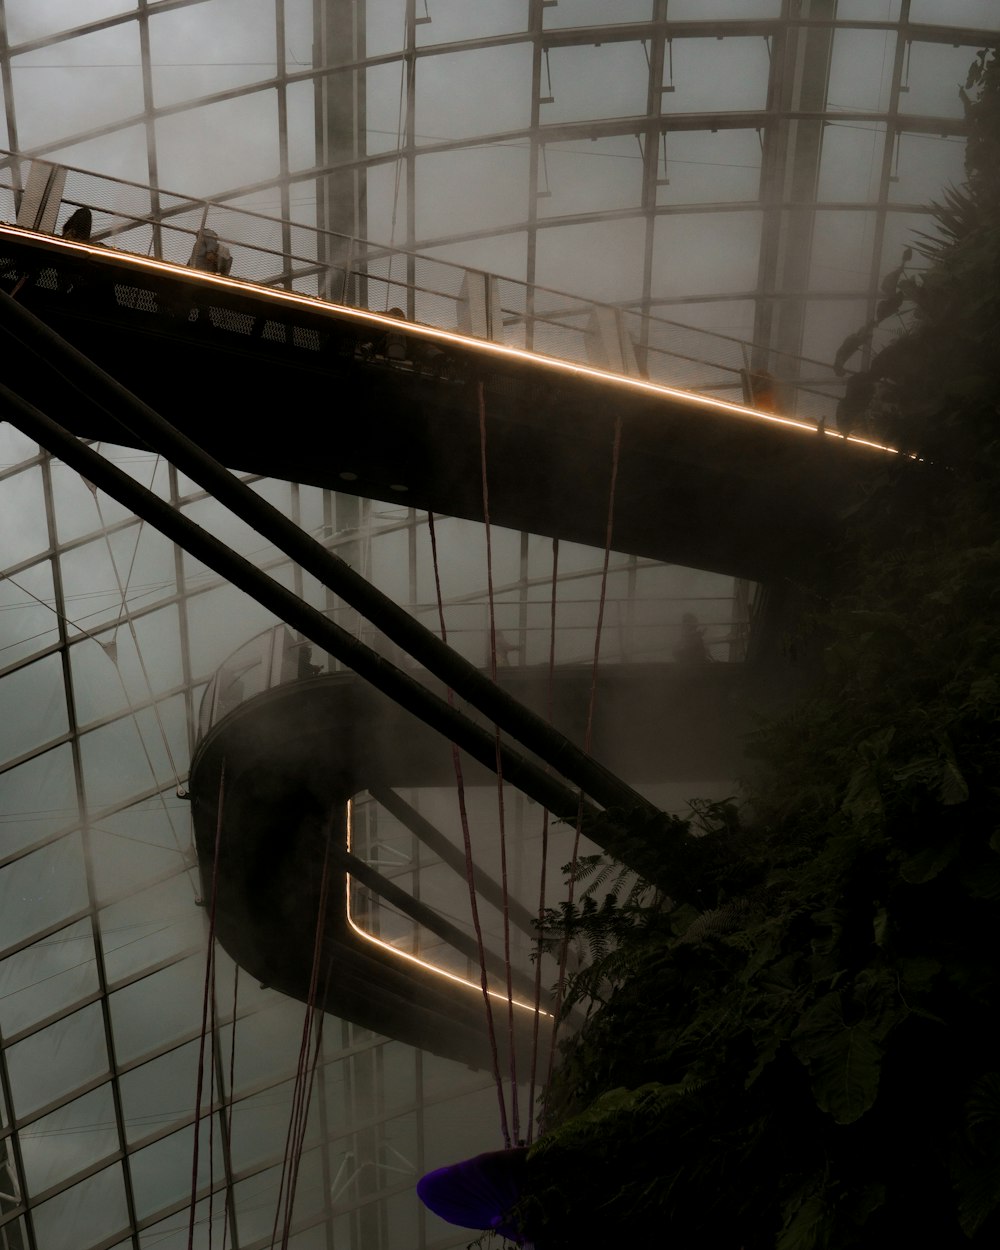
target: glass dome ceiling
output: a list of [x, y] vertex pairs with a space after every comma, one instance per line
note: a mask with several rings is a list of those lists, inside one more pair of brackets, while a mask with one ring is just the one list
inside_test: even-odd
[[[323, 228], [722, 333], [744, 344], [748, 366], [819, 376], [845, 336], [868, 318], [880, 275], [893, 267], [912, 232], [930, 228], [925, 205], [964, 173], [961, 85], [978, 50], [1000, 39], [1000, 15], [993, 0], [592, 0], [352, 0], [5, 0], [0, 5], [0, 147], [142, 184], [151, 214], [167, 191], [257, 210], [299, 226]], [[0, 1250], [164, 1250], [188, 1246], [207, 931], [183, 798], [202, 688], [229, 655], [276, 622], [266, 612], [6, 425], [0, 425], [0, 496], [5, 518], [0, 624]], [[497, 1144], [495, 1091], [488, 1075], [332, 1019], [324, 1032], [287, 1245], [308, 1249], [457, 1248], [469, 1239], [420, 1210], [412, 1189], [420, 1172]], [[219, 950], [200, 1127], [193, 1244], [252, 1250], [272, 1244], [302, 1027], [302, 1007], [236, 972]], [[426, 515], [260, 478], [253, 486], [426, 621], [436, 612]], [[608, 585], [617, 621], [606, 659], [672, 657], [682, 614], [696, 613], [715, 659], [729, 660], [746, 590], [728, 579], [613, 554]], [[499, 623], [517, 662], [544, 654], [552, 563], [547, 539], [494, 534]], [[124, 469], [325, 609], [326, 593], [165, 462], [122, 448], [104, 448]], [[454, 641], [473, 659], [486, 655], [482, 530], [442, 519], [437, 530]], [[372, 801], [357, 817], [366, 859], [445, 906], [452, 885], [440, 858]], [[603, 553], [565, 545], [560, 556], [559, 663], [585, 662], [592, 648]], [[406, 797], [457, 842], [453, 794], [437, 790]], [[413, 925], [364, 896], [357, 902], [390, 938], [424, 950]], [[537, 856], [538, 810], [511, 795], [512, 819], [527, 829], [522, 865]], [[492, 799], [481, 789], [471, 799], [475, 824], [490, 828]], [[683, 783], [657, 797], [680, 804], [701, 790]]]

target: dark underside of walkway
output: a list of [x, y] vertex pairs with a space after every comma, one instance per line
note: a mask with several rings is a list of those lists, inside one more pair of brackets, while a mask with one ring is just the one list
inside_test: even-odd
[[[869, 447], [705, 402], [502, 351], [473, 340], [440, 341], [417, 325], [407, 330], [407, 360], [386, 359], [384, 329], [357, 312], [284, 299], [281, 293], [244, 284], [223, 284], [193, 271], [152, 269], [136, 258], [0, 228], [0, 283], [45, 322], [229, 467], [481, 521], [483, 497], [480, 463], [480, 395], [485, 411], [490, 516], [495, 524], [604, 548], [616, 417], [622, 424], [612, 546], [628, 553], [762, 580], [793, 574], [815, 560], [844, 514], [899, 458]], [[135, 438], [28, 353], [11, 353], [5, 360], [6, 383], [82, 437], [137, 446]]]
[[[189, 775], [197, 843], [206, 897], [211, 898], [216, 832], [220, 830], [216, 934], [228, 952], [258, 979], [302, 1000], [307, 997], [313, 959], [322, 862], [327, 827], [337, 847], [346, 850], [345, 801], [367, 790], [455, 785], [450, 744], [351, 673], [306, 678], [255, 697], [226, 716], [201, 740]], [[594, 755], [632, 781], [733, 778], [741, 768], [743, 737], [752, 722], [751, 712], [776, 694], [773, 681], [743, 665], [609, 665], [602, 673], [597, 690]], [[327, 1010], [394, 1037], [478, 1065], [486, 1062], [481, 996], [369, 944], [348, 926], [345, 909], [345, 868], [333, 866], [321, 971], [321, 998]], [[575, 740], [582, 739], [591, 682], [588, 666], [555, 670], [552, 702], [554, 723]], [[500, 683], [527, 704], [543, 708], [547, 700], [548, 669], [514, 668], [500, 671]], [[471, 785], [495, 785], [492, 774], [464, 758], [465, 781]]]

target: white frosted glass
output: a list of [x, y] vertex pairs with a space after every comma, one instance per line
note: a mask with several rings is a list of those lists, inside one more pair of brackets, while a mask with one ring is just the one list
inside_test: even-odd
[[47, 560], [18, 572], [15, 577], [0, 579], [0, 669], [50, 646], [58, 641], [58, 619], [55, 613], [51, 565]]
[[14, 466], [37, 455], [39, 450], [37, 443], [27, 437], [6, 421], [0, 425], [0, 471]]
[[[196, 1092], [200, 1049], [200, 1038], [175, 1049], [122, 1075], [120, 1079], [121, 1096], [128, 1140], [132, 1143], [157, 1133], [175, 1122], [181, 1122], [191, 1115]], [[228, 1054], [225, 1063], [228, 1069]]]
[[36, 466], [12, 475], [1, 483], [3, 498], [3, 546], [0, 554], [6, 566], [12, 566], [49, 548], [49, 541], [40, 468]]
[[81, 735], [80, 744], [85, 786], [91, 808], [97, 810], [125, 802], [151, 787], [167, 785], [174, 776], [174, 765], [183, 771], [187, 754], [183, 698], [178, 696], [157, 704], [157, 709], [148, 708]]
[[415, 113], [418, 136], [453, 138], [523, 129], [530, 124], [531, 49], [528, 43], [435, 56], [420, 63], [415, 82]]
[[149, 701], [150, 697], [181, 685], [183, 678], [177, 608], [172, 606], [141, 616], [132, 622], [135, 632], [135, 639], [126, 621], [113, 629], [79, 641], [70, 650], [78, 724], [85, 725], [89, 722]]
[[87, 918], [63, 929], [0, 962], [0, 1034], [9, 1037], [96, 991], [99, 987], [94, 952], [91, 922]]
[[195, 956], [166, 967], [112, 994], [110, 1002], [117, 1057], [120, 1063], [125, 1063], [200, 1029], [205, 969], [205, 956]]
[[18, 766], [0, 774], [0, 830], [4, 855], [10, 855], [77, 821], [78, 809], [71, 749], [67, 744], [52, 749]]
[[[142, 889], [193, 860], [190, 830], [190, 809], [187, 802], [178, 798], [171, 788], [164, 793], [106, 817], [91, 826], [90, 836], [93, 853], [92, 871], [96, 896], [99, 902], [111, 901]], [[187, 896], [193, 900], [194, 892], [188, 887]]]
[[82, 845], [79, 833], [73, 833], [10, 863], [0, 870], [0, 949], [12, 946], [84, 908], [87, 902], [87, 895]]
[[19, 1117], [24, 1117], [37, 1109], [66, 1095], [109, 1070], [101, 1007], [95, 1003], [51, 1025], [8, 1049], [7, 1056], [16, 1110]]
[[65, 733], [68, 727], [62, 670], [59, 655], [51, 655], [6, 675], [0, 682], [0, 761], [15, 758]]
[[[130, 1155], [129, 1161], [138, 1218], [144, 1219], [190, 1195], [194, 1144], [194, 1129], [192, 1125]], [[214, 1124], [214, 1153], [210, 1148], [210, 1118], [206, 1117], [200, 1123], [197, 1185], [199, 1189], [208, 1185], [213, 1174], [216, 1183], [222, 1184], [224, 1174], [221, 1147], [221, 1125]], [[190, 1099], [193, 1106], [193, 1091]]]
[[39, 1244], [50, 1250], [88, 1250], [109, 1236], [126, 1229], [128, 1221], [124, 1184], [121, 1165], [117, 1164], [68, 1189], [35, 1209], [33, 1216]]
[[[25, 150], [57, 133], [68, 134], [120, 120], [142, 111], [142, 78], [140, 69], [138, 24], [132, 22], [77, 37], [53, 47], [26, 53], [13, 62], [18, 101], [18, 139]], [[59, 8], [76, 10], [77, 18], [67, 24], [76, 26], [84, 20], [80, 4], [70, 6], [63, 0]], [[76, 109], [67, 118], [64, 101], [72, 95]], [[38, 10], [48, 10], [49, 3], [32, 6]], [[81, 125], [80, 117], [86, 117], [86, 124]]]
[[202, 946], [207, 936], [204, 910], [196, 906], [186, 874], [179, 874], [148, 889], [136, 893], [101, 911], [100, 925], [107, 980], [112, 984], [158, 961]]
[[119, 1146], [111, 1084], [106, 1084], [81, 1098], [64, 1106], [21, 1130], [19, 1136], [29, 1192], [35, 1195], [119, 1151]]

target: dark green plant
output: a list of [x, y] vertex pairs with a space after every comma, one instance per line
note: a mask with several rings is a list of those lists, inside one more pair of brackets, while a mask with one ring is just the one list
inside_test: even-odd
[[[745, 804], [703, 808], [690, 820], [608, 813], [596, 832], [611, 852], [649, 883], [648, 893], [603, 887], [625, 881], [597, 860], [585, 864], [587, 879], [602, 884], [548, 921], [550, 938], [566, 932], [585, 941], [590, 961], [574, 975], [573, 999], [591, 1007], [579, 1032], [565, 1043], [545, 1104], [545, 1132], [531, 1152], [524, 1214], [541, 1250], [642, 1239], [651, 1227], [664, 1244], [754, 1250], [858, 1250], [910, 1241], [944, 1250], [1000, 1244], [1000, 501], [996, 425], [1000, 409], [1000, 366], [991, 354], [1000, 322], [1000, 73], [995, 56], [981, 56], [970, 82], [970, 215], [959, 196], [946, 201], [954, 228], [942, 235], [930, 268], [914, 286], [912, 326], [879, 381], [881, 412], [939, 458], [933, 472], [911, 462], [856, 513], [814, 596], [811, 649], [822, 653], [822, 671], [810, 696], [759, 735], [760, 768], [748, 784]], [[919, 473], [918, 507], [904, 487]]]

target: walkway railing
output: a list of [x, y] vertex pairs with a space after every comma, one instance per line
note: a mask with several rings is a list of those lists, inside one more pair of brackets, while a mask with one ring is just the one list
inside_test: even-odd
[[[592, 301], [430, 257], [390, 248], [219, 202], [199, 200], [66, 166], [52, 165], [0, 150], [0, 219], [53, 233], [60, 233], [71, 213], [84, 206], [93, 214], [93, 239], [123, 251], [187, 265], [202, 231], [211, 228], [232, 254], [232, 276], [379, 312], [400, 311], [410, 320], [464, 333], [570, 361], [589, 364], [742, 403], [746, 401], [751, 364], [761, 363], [751, 343], [664, 318]], [[843, 384], [827, 363], [769, 354], [766, 367], [778, 379], [777, 402], [782, 411], [829, 423]], [[30, 201], [25, 186], [45, 189]]]
[[[690, 663], [739, 661], [745, 657], [750, 624], [750, 603], [741, 596], [749, 584], [736, 582], [734, 596], [689, 597], [613, 598], [606, 601], [601, 651], [602, 662], [612, 664], [649, 661]], [[324, 672], [325, 657], [308, 642], [299, 641], [283, 623], [254, 636], [231, 654], [215, 672], [204, 692], [199, 713], [198, 734], [202, 738], [212, 725], [244, 702], [271, 689]], [[503, 667], [546, 663], [549, 644], [548, 600], [495, 603], [498, 666]], [[564, 596], [559, 603], [556, 660], [558, 667], [592, 664], [598, 600]], [[468, 660], [487, 669], [490, 663], [489, 604], [483, 600], [446, 604], [449, 643]], [[346, 607], [327, 613], [394, 664], [408, 668], [416, 663], [359, 618], [354, 610]], [[433, 630], [437, 628], [437, 604], [412, 605], [415, 617]]]

